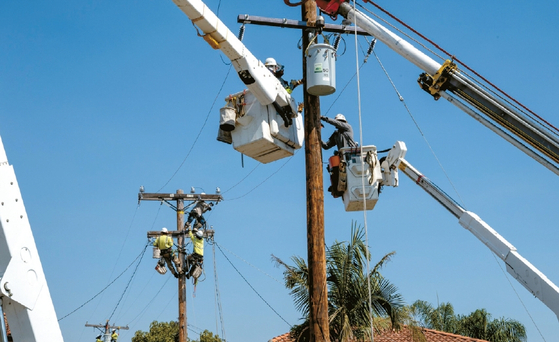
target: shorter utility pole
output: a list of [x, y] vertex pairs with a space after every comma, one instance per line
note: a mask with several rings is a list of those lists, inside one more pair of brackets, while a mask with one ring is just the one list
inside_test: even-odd
[[[219, 202], [223, 200], [221, 194], [198, 194], [194, 193], [186, 194], [180, 189], [173, 193], [145, 193], [142, 186], [138, 195], [138, 202], [145, 200], [165, 202], [177, 212], [177, 230], [168, 232], [168, 233], [177, 238], [177, 243], [179, 251], [179, 266], [183, 271], [186, 266], [186, 255], [184, 251], [185, 247], [185, 234], [186, 230], [184, 224], [184, 201], [199, 202], [203, 201], [208, 202]], [[187, 330], [186, 293], [186, 280], [184, 273], [178, 277], [179, 319], [179, 342], [187, 342], [188, 336]], [[154, 237], [160, 235], [160, 232], [153, 232], [148, 232], [148, 237]], [[170, 203], [170, 201], [176, 201], [176, 206]], [[205, 234], [209, 235], [209, 230], [206, 230]]]
[[92, 327], [96, 328], [100, 330], [103, 328], [104, 329], [103, 338], [103, 342], [110, 342], [111, 338], [110, 329], [123, 330], [127, 330], [130, 328], [127, 326], [115, 326], [109, 325], [108, 319], [105, 325], [98, 324], [100, 325], [95, 325], [86, 323], [85, 326], [88, 327]]

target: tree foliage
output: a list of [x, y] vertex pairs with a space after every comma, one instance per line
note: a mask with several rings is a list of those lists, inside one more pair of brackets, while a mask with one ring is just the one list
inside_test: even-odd
[[[328, 304], [330, 335], [333, 341], [344, 341], [370, 339], [371, 323], [377, 331], [393, 326], [397, 328], [402, 320], [402, 315], [403, 300], [396, 287], [380, 274], [380, 270], [384, 264], [390, 260], [394, 252], [385, 255], [367, 275], [366, 269], [368, 252], [364, 239], [364, 231], [353, 223], [351, 231], [351, 240], [346, 242], [336, 242], [326, 251], [326, 258], [328, 297]], [[303, 314], [304, 322], [294, 327], [291, 332], [295, 339], [301, 341], [306, 341], [309, 337], [308, 327], [309, 323], [309, 305], [308, 268], [304, 259], [297, 257], [292, 257], [293, 265], [288, 265], [278, 258], [274, 257], [275, 261], [285, 268], [284, 275], [285, 284], [294, 299], [295, 307]], [[371, 316], [376, 318], [371, 322]]]
[[178, 342], [179, 331], [179, 327], [178, 322], [174, 321], [168, 322], [161, 322], [153, 321], [150, 325], [149, 332], [144, 332], [139, 330], [135, 332], [132, 342]]
[[425, 301], [416, 301], [410, 308], [420, 325], [426, 328], [447, 332], [469, 337], [486, 340], [492, 342], [522, 342], [526, 341], [526, 334], [525, 327], [519, 322], [515, 320], [506, 318], [492, 319], [491, 315], [484, 309], [478, 309], [468, 315], [455, 315], [453, 307], [450, 303], [443, 303], [435, 308]]

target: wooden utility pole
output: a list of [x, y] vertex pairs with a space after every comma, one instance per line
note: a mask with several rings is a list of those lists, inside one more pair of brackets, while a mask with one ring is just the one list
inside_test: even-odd
[[111, 329], [124, 330], [128, 330], [129, 328], [128, 326], [122, 327], [124, 326], [115, 326], [109, 325], [108, 319], [105, 325], [95, 325], [86, 323], [85, 326], [88, 327], [92, 327], [100, 329], [103, 328], [104, 330], [103, 342], [110, 342], [111, 337], [110, 330]]
[[[177, 225], [177, 231], [170, 233], [177, 237], [177, 242], [179, 249], [179, 267], [185, 271], [186, 263], [186, 255], [184, 251], [185, 243], [184, 232], [185, 234], [184, 219], [184, 201], [197, 201], [218, 202], [223, 200], [222, 196], [217, 194], [213, 195], [203, 194], [184, 194], [183, 190], [179, 189], [175, 194], [163, 193], [146, 193], [140, 192], [138, 195], [138, 200], [166, 201], [176, 201]], [[186, 342], [188, 337], [187, 326], [186, 280], [184, 274], [178, 276], [179, 306], [179, 342]], [[158, 236], [161, 232], [148, 232], [148, 237]]]
[[[307, 202], [307, 239], [308, 253], [310, 305], [310, 342], [329, 342], [328, 299], [327, 292], [324, 223], [324, 203], [321, 136], [320, 115], [320, 104], [319, 97], [307, 93], [307, 82], [304, 81], [304, 106], [305, 110], [304, 121], [305, 143], [306, 184]], [[304, 29], [302, 34], [303, 70], [303, 76], [306, 80], [307, 71], [306, 60], [306, 52], [312, 38], [317, 33], [312, 27], [316, 21], [316, 2], [312, 0], [304, 0], [302, 6], [302, 20], [306, 22], [310, 29]]]

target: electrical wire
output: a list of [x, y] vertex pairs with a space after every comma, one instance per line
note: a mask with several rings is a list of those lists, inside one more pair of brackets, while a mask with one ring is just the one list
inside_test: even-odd
[[148, 241], [144, 247], [143, 251], [142, 251], [140, 259], [137, 264], [135, 269], [130, 278], [121, 296], [111, 314], [108, 320], [110, 321], [114, 314], [120, 303], [131, 283], [136, 273], [146, 251], [149, 244], [149, 239]]
[[295, 151], [294, 156], [289, 157], [278, 169], [265, 179], [250, 190], [244, 194], [238, 197], [233, 198], [228, 200], [229, 201], [237, 200], [242, 198], [246, 196], [262, 185], [280, 171], [288, 162], [292, 160], [295, 155], [300, 151], [299, 150]]
[[247, 284], [257, 295], [272, 311], [288, 325], [291, 327], [293, 326], [283, 318], [256, 290], [240, 272], [234, 265], [231, 261], [225, 254], [222, 250], [220, 246], [216, 241], [215, 244], [226, 259], [235, 270]]
[[258, 271], [263, 274], [282, 285], [284, 284], [278, 280], [250, 263], [244, 259], [237, 255], [233, 252], [222, 246], [220, 247], [224, 249], [227, 251], [237, 258], [245, 263]]
[[531, 110], [496, 86], [456, 57], [456, 56], [451, 54], [428, 38], [417, 31], [381, 7], [377, 4], [370, 0], [366, 0], [364, 1], [370, 3], [389, 16], [426, 41], [428, 42], [439, 50], [471, 72], [502, 94], [515, 103], [520, 106], [543, 122], [551, 129], [551, 128], [557, 132], [559, 132], [557, 128]]
[[216, 95], [212, 104], [206, 116], [205, 120], [196, 137], [190, 148], [187, 153], [187, 154], [179, 166], [176, 170], [164, 185], [160, 187], [161, 188], [155, 192], [161, 191], [164, 187], [168, 185], [171, 180], [175, 177], [178, 172], [183, 166], [190, 155], [206, 125], [210, 115], [212, 112], [216, 102], [220, 95], [231, 71], [232, 65], [230, 65], [223, 81], [219, 90]]
[[94, 299], [102, 293], [121, 277], [138, 259], [138, 258], [142, 257], [145, 251], [145, 247], [144, 249], [134, 260], [129, 266], [112, 281], [99, 292], [91, 298], [71, 312], [59, 319], [58, 320], [59, 322], [77, 311], [83, 307]]

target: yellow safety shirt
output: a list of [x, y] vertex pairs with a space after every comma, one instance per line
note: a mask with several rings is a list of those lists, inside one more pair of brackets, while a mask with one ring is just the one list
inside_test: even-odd
[[154, 243], [154, 246], [158, 247], [160, 250], [164, 250], [172, 247], [173, 245], [173, 239], [171, 236], [163, 235], [158, 237], [157, 237]]
[[189, 230], [189, 236], [191, 239], [193, 243], [194, 249], [194, 253], [199, 254], [197, 255], [203, 256], [204, 248], [204, 239], [202, 238], [200, 239], [196, 237], [191, 233], [193, 232]]

